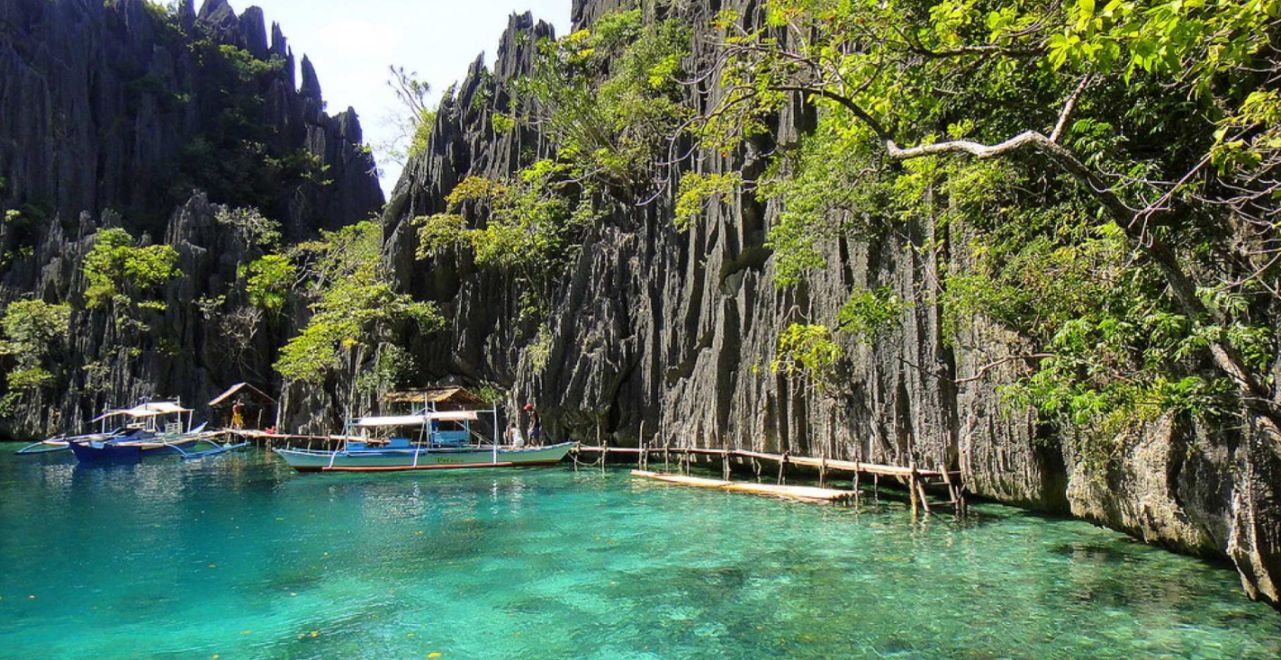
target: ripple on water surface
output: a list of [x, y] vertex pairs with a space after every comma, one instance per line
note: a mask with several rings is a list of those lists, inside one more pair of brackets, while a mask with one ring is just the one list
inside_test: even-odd
[[111, 657], [146, 654], [250, 656], [478, 657], [536, 655], [610, 658], [798, 654], [827, 656], [918, 655], [1053, 657], [1156, 655], [1271, 658], [1281, 656], [1281, 614], [1243, 599], [1234, 571], [1146, 546], [1093, 526], [986, 504], [964, 525], [940, 518], [912, 527], [900, 504], [854, 509], [806, 505], [633, 481], [625, 473], [544, 469], [361, 476], [293, 474], [265, 453], [251, 452], [188, 463], [165, 461], [113, 468], [80, 468], [69, 456], [14, 457], [6, 445], [0, 451], [0, 657]]

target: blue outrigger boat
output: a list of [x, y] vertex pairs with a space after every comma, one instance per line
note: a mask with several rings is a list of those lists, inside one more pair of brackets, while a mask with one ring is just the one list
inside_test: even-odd
[[[184, 459], [204, 458], [247, 446], [247, 442], [236, 444], [216, 442], [217, 433], [204, 431], [205, 424], [192, 428], [194, 411], [183, 407], [177, 402], [162, 401], [145, 403], [133, 408], [109, 411], [92, 421], [105, 423], [109, 420], [125, 416], [133, 420], [121, 431], [103, 436], [85, 436], [68, 439], [69, 448], [81, 463], [106, 463], [137, 462], [148, 456], [177, 455]], [[164, 419], [175, 415], [177, 421], [161, 424]], [[185, 431], [183, 421], [184, 414], [186, 418]]]
[[124, 430], [121, 429], [117, 431], [70, 436], [62, 435], [56, 436], [24, 446], [14, 453], [20, 455], [35, 455], [69, 451], [71, 442], [76, 441], [103, 441]]
[[[365, 417], [355, 421], [350, 427], [363, 434], [355, 439], [348, 434], [338, 450], [320, 450], [276, 448], [274, 452], [299, 472], [374, 472], [553, 465], [560, 462], [577, 443], [569, 442], [540, 447], [504, 446], [485, 440], [471, 430], [471, 423], [478, 419], [477, 411], [439, 411], [429, 409], [410, 415]], [[415, 430], [416, 438], [393, 435], [394, 430]]]

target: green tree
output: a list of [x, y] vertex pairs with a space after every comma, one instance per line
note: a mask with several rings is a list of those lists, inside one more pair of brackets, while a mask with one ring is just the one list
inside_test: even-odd
[[279, 312], [288, 300], [288, 296], [297, 276], [297, 270], [286, 255], [271, 254], [242, 265], [238, 270], [238, 274], [244, 281], [245, 292], [251, 304], [268, 312]]
[[414, 301], [407, 295], [394, 292], [382, 274], [379, 258], [382, 240], [381, 227], [376, 221], [366, 221], [331, 232], [323, 232], [321, 240], [300, 246], [309, 295], [313, 296], [312, 315], [304, 329], [283, 347], [275, 368], [286, 380], [318, 384], [335, 375], [348, 373], [354, 388], [363, 370], [379, 367], [376, 358], [371, 365], [368, 358], [376, 357], [381, 347], [391, 339], [391, 334], [399, 325], [410, 324], [425, 333], [443, 327], [444, 320], [432, 303]]
[[[1270, 46], [1278, 36], [1278, 2], [989, 2], [975, 1], [852, 3], [845, 0], [769, 0], [759, 29], [728, 11], [716, 20], [725, 44], [717, 71], [725, 92], [695, 126], [703, 145], [725, 151], [767, 132], [769, 118], [797, 95], [818, 107], [817, 130], [783, 149], [763, 181], [747, 182], [785, 208], [770, 237], [784, 285], [800, 282], [807, 271], [823, 265], [821, 241], [839, 235], [888, 236], [907, 226], [927, 226], [939, 238], [914, 246], [924, 257], [939, 260], [947, 277], [929, 298], [966, 304], [985, 299], [996, 304], [984, 310], [1041, 343], [1021, 392], [1047, 415], [1068, 424], [1124, 418], [1142, 410], [1183, 410], [1204, 415], [1239, 405], [1273, 427], [1281, 416], [1269, 368], [1275, 353], [1264, 311], [1277, 297], [1276, 258], [1281, 244], [1267, 210], [1277, 191], [1276, 99], [1261, 86], [1280, 70]], [[968, 273], [947, 273], [945, 256], [958, 248], [978, 256], [978, 268]], [[948, 228], [960, 222], [980, 232], [964, 245], [947, 245]], [[1109, 278], [1106, 293], [1089, 282], [1091, 276]]]
[[517, 85], [517, 97], [529, 101], [526, 120], [534, 123], [554, 141], [560, 159], [573, 165], [577, 178], [598, 184], [628, 203], [656, 186], [667, 171], [661, 164], [672, 133], [692, 112], [682, 103], [683, 89], [679, 83], [690, 47], [691, 33], [688, 25], [676, 18], [655, 23], [643, 23], [641, 10], [616, 11], [598, 18], [589, 29], [579, 30], [559, 40], [542, 43], [534, 72]]
[[384, 156], [401, 165], [426, 151], [435, 122], [436, 112], [428, 106], [431, 88], [427, 82], [419, 79], [417, 71], [408, 71], [402, 66], [393, 65], [388, 67], [390, 76], [387, 82], [400, 105], [391, 120], [396, 133], [391, 141], [380, 146]]
[[70, 306], [63, 304], [50, 304], [40, 300], [23, 300], [10, 303], [5, 309], [0, 325], [3, 329], [4, 339], [0, 344], [0, 355], [11, 357], [16, 365], [6, 374], [6, 383], [11, 393], [47, 386], [56, 381], [49, 361], [65, 344], [69, 331], [71, 312]]
[[135, 246], [133, 237], [124, 229], [110, 228], [99, 231], [90, 250], [85, 256], [82, 267], [87, 283], [85, 294], [88, 307], [92, 309], [117, 301], [153, 308], [163, 308], [163, 302], [147, 297], [154, 294], [156, 288], [181, 274], [181, 270], [176, 265], [179, 254], [169, 245]]
[[828, 393], [836, 389], [839, 379], [837, 369], [844, 352], [836, 341], [830, 328], [817, 324], [791, 323], [780, 333], [776, 348], [776, 356], [770, 365], [773, 372], [791, 377], [803, 377], [813, 384], [820, 393]]
[[[419, 258], [426, 258], [441, 250], [461, 246], [470, 247], [479, 266], [511, 272], [524, 294], [526, 317], [544, 313], [552, 291], [580, 244], [582, 232], [592, 224], [593, 212], [589, 198], [574, 199], [578, 184], [573, 180], [570, 166], [550, 160], [542, 160], [522, 170], [509, 181], [497, 181], [480, 177], [469, 177], [457, 185], [447, 198], [446, 213], [418, 218]], [[479, 227], [469, 229], [464, 213], [469, 212], [485, 219]]]
[[215, 221], [235, 233], [242, 243], [251, 248], [270, 249], [277, 245], [281, 239], [280, 223], [265, 217], [258, 209], [249, 207], [239, 208], [220, 206], [215, 210]]

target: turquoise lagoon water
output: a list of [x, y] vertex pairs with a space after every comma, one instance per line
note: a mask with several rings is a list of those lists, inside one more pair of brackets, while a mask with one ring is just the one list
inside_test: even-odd
[[114, 468], [79, 468], [71, 457], [18, 458], [2, 445], [0, 481], [0, 657], [442, 657], [639, 657], [898, 656], [1027, 657], [1134, 656], [1277, 657], [1281, 654], [1281, 613], [1244, 599], [1233, 571], [1129, 541], [1123, 536], [1079, 522], [1045, 518], [998, 506], [981, 506], [975, 519], [962, 524], [940, 517], [913, 526], [900, 502], [854, 508], [823, 507], [633, 481], [625, 472], [565, 468], [365, 476], [294, 474], [266, 453], [250, 452], [193, 463], [166, 461]]

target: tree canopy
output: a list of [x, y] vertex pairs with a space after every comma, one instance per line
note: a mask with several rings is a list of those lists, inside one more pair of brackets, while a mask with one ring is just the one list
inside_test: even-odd
[[[942, 301], [953, 330], [964, 315], [984, 314], [1032, 339], [1039, 349], [1023, 357], [1031, 368], [1027, 379], [1008, 389], [1014, 400], [1038, 407], [1048, 418], [1107, 431], [1168, 409], [1211, 415], [1239, 406], [1279, 420], [1270, 370], [1277, 348], [1267, 310], [1280, 300], [1277, 278], [1278, 117], [1276, 48], [1281, 2], [1146, 1], [1076, 2], [768, 0], [760, 26], [729, 11], [719, 15], [715, 72], [724, 92], [693, 128], [704, 146], [727, 152], [769, 131], [768, 119], [799, 95], [817, 108], [816, 127], [793, 144], [781, 145], [763, 177], [742, 182], [744, 191], [781, 202], [781, 216], [768, 235], [782, 286], [798, 285], [825, 262], [823, 246], [830, 237], [904, 235], [908, 226], [931, 226], [935, 240], [914, 245], [922, 255], [939, 260], [943, 277], [936, 291], [917, 295]], [[868, 291], [855, 291], [841, 316], [877, 310]], [[705, 185], [682, 185], [687, 208], [703, 200], [700, 187], [722, 195], [726, 187]], [[971, 269], [949, 270], [948, 254], [963, 251], [973, 257]]]

